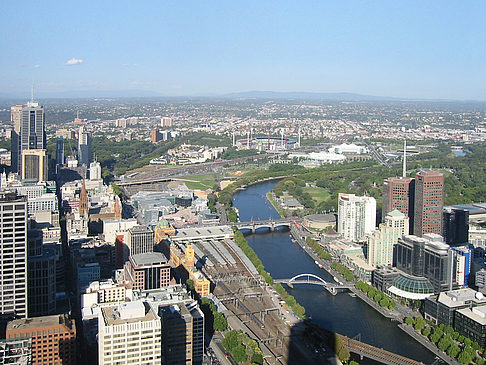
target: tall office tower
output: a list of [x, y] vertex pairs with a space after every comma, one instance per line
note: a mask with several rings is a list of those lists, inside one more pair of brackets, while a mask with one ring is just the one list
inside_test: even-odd
[[32, 338], [32, 365], [59, 364], [73, 365], [76, 364], [76, 331], [74, 321], [63, 314], [59, 315], [54, 315], [15, 320], [8, 323], [6, 332], [6, 336], [9, 340], [21, 338]]
[[469, 211], [464, 209], [460, 209], [446, 208], [443, 213], [443, 236], [446, 243], [451, 245], [464, 244], [468, 242], [469, 228]]
[[0, 191], [0, 215], [1, 219], [0, 230], [0, 286], [2, 289], [0, 292], [0, 315], [4, 317], [12, 316], [15, 317], [26, 318], [28, 313], [27, 304], [27, 198], [24, 196], [19, 196], [14, 192]]
[[22, 151], [36, 149], [46, 149], [45, 119], [44, 108], [34, 101], [30, 101], [25, 105], [11, 107], [12, 133], [12, 172], [21, 172], [22, 160], [21, 162]]
[[19, 172], [18, 168], [20, 163], [20, 133], [22, 117], [22, 105], [11, 106], [11, 122], [12, 126], [11, 139], [11, 168], [12, 172]]
[[79, 130], [78, 141], [78, 157], [79, 165], [84, 165], [89, 166], [92, 158], [92, 138], [89, 132], [85, 131], [84, 126], [81, 126]]
[[26, 180], [47, 181], [48, 179], [48, 162], [47, 151], [44, 149], [27, 149], [22, 151], [21, 175], [22, 179]]
[[162, 364], [161, 319], [155, 310], [147, 303], [136, 301], [135, 302], [121, 303], [116, 306], [106, 307], [102, 307], [99, 312], [98, 319], [98, 349], [99, 365], [135, 364], [158, 365]]
[[204, 316], [197, 306], [192, 308], [191, 310], [182, 303], [159, 307], [159, 312], [162, 322], [162, 362], [166, 364], [202, 364], [204, 349]]
[[371, 233], [376, 228], [376, 201], [374, 198], [365, 196], [361, 197], [351, 194], [347, 194], [339, 193], [338, 198], [338, 232], [345, 238], [357, 242], [363, 239], [366, 235]]
[[128, 256], [131, 256], [143, 253], [154, 252], [154, 233], [152, 229], [146, 226], [139, 225], [129, 228], [126, 237], [126, 241], [128, 252], [127, 251]]
[[56, 164], [57, 166], [61, 166], [64, 165], [64, 140], [63, 135], [56, 140]]
[[56, 253], [53, 248], [43, 248], [43, 231], [34, 229], [28, 231], [28, 309], [29, 317], [43, 316], [47, 315], [54, 314], [56, 310]]
[[[436, 293], [450, 289], [455, 279], [453, 270], [454, 260], [454, 254], [449, 245], [442, 242], [443, 238], [439, 234], [425, 234], [423, 238], [412, 235], [404, 236], [398, 240], [396, 248], [396, 267], [407, 274], [417, 277], [426, 278]], [[422, 290], [418, 285], [416, 290]]]
[[414, 225], [413, 234], [420, 237], [427, 233], [431, 233], [442, 234], [442, 218], [444, 195], [444, 175], [440, 172], [428, 170], [417, 173], [415, 181], [414, 219]]
[[102, 171], [101, 166], [99, 162], [95, 161], [90, 164], [89, 173], [89, 179], [92, 180], [101, 180], [102, 178]]
[[393, 261], [393, 251], [394, 247], [397, 243], [399, 238], [409, 234], [409, 218], [401, 212], [395, 209], [387, 214], [385, 218], [385, 223], [380, 224], [379, 229], [375, 230], [368, 238], [368, 262], [371, 266], [392, 265]]
[[409, 217], [409, 232], [413, 227], [414, 197], [415, 180], [413, 178], [401, 177], [390, 177], [384, 181], [383, 188], [382, 220], [384, 219], [388, 213], [396, 209], [402, 213]]

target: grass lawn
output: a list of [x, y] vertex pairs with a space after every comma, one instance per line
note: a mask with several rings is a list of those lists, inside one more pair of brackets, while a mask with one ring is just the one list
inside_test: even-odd
[[211, 188], [211, 190], [214, 186], [216, 182], [216, 175], [214, 174], [209, 174], [205, 175], [200, 175], [190, 176], [184, 177], [184, 179], [191, 180], [193, 181], [186, 181], [185, 183], [186, 185], [189, 189], [204, 190]]
[[323, 201], [327, 201], [329, 199], [330, 195], [329, 190], [324, 188], [323, 188], [304, 187], [302, 191], [309, 193], [313, 200], [318, 204]]

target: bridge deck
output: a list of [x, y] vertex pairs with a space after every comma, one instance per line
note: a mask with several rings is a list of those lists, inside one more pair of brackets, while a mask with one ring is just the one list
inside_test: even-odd
[[359, 341], [357, 340], [351, 339], [345, 336], [338, 335], [341, 339], [346, 347], [351, 351], [359, 355], [362, 355], [373, 360], [378, 361], [385, 364], [398, 365], [421, 365], [422, 363], [412, 359], [387, 351]]

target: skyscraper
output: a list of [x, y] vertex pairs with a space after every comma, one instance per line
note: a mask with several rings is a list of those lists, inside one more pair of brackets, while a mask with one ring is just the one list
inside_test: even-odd
[[393, 250], [399, 239], [404, 235], [409, 235], [409, 218], [404, 214], [395, 209], [387, 214], [385, 218], [385, 223], [380, 224], [379, 229], [375, 230], [368, 238], [368, 263], [373, 266], [388, 265], [392, 265], [393, 261]]
[[81, 126], [79, 130], [78, 141], [78, 157], [79, 165], [85, 165], [89, 167], [92, 157], [92, 140], [90, 132], [85, 131], [84, 126]]
[[45, 119], [44, 108], [34, 101], [31, 101], [26, 104], [21, 106], [18, 105], [11, 108], [12, 134], [11, 144], [12, 158], [12, 172], [22, 172], [21, 167], [22, 163], [21, 159], [22, 151], [32, 149], [46, 149]]
[[23, 196], [19, 196], [14, 192], [0, 191], [0, 216], [1, 220], [0, 229], [0, 286], [2, 289], [0, 292], [0, 315], [6, 317], [11, 316], [23, 318], [27, 318], [27, 197]]
[[414, 198], [414, 193], [415, 181], [413, 178], [401, 177], [390, 177], [384, 181], [383, 188], [383, 194], [382, 217], [384, 219], [388, 213], [396, 209], [410, 218], [410, 224], [409, 228], [413, 228]]
[[62, 166], [64, 163], [64, 139], [61, 135], [61, 137], [57, 139], [56, 144], [56, 165], [58, 166]]
[[443, 236], [446, 243], [452, 245], [460, 244], [464, 244], [468, 242], [469, 222], [469, 211], [464, 209], [456, 209], [448, 208], [444, 209], [443, 216]]
[[434, 233], [440, 235], [442, 234], [442, 216], [444, 196], [444, 175], [437, 171], [428, 170], [417, 173], [415, 181], [414, 217], [414, 225], [413, 234], [420, 237], [427, 233]]
[[361, 197], [351, 194], [347, 194], [339, 193], [338, 198], [338, 232], [345, 238], [355, 242], [362, 240], [366, 234], [370, 234], [376, 227], [376, 201], [374, 198], [365, 196]]

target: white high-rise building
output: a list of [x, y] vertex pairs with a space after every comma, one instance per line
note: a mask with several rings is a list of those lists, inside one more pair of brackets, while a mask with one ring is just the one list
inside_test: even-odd
[[160, 365], [162, 362], [162, 343], [161, 339], [162, 333], [161, 328], [162, 324], [161, 319], [154, 308], [148, 303], [139, 301], [123, 303], [114, 306], [101, 308], [98, 319], [99, 330], [98, 335], [99, 365], [129, 364]]
[[0, 314], [3, 316], [14, 315], [18, 318], [26, 318], [27, 316], [27, 198], [24, 196], [19, 196], [14, 192], [9, 192], [1, 191], [0, 197], [0, 274]]
[[101, 180], [102, 178], [102, 171], [101, 166], [99, 162], [95, 161], [90, 164], [89, 175], [89, 179], [92, 180]]
[[370, 266], [391, 265], [393, 262], [393, 248], [401, 237], [409, 234], [409, 219], [406, 215], [395, 209], [386, 215], [384, 223], [380, 224], [379, 229], [375, 230], [368, 238], [368, 262]]
[[339, 193], [338, 200], [338, 232], [346, 239], [356, 242], [360, 241], [365, 238], [366, 235], [371, 233], [376, 228], [376, 201], [374, 198], [365, 196], [361, 197], [353, 194], [349, 194]]

